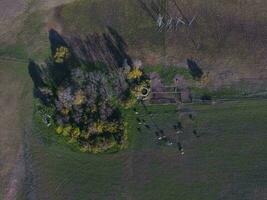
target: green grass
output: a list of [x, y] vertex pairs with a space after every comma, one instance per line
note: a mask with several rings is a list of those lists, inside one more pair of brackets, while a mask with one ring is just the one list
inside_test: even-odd
[[36, 12], [30, 12], [25, 14], [22, 18], [23, 19], [23, 24], [20, 30], [16, 34], [13, 41], [6, 41], [6, 43], [2, 44], [0, 48], [0, 57], [26, 60], [29, 58], [37, 60], [42, 60], [50, 55], [50, 50], [49, 46], [48, 33], [44, 30], [45, 24], [45, 17], [50, 11], [40, 11]]
[[[267, 145], [266, 131], [267, 125], [267, 102], [263, 100], [232, 102], [213, 106], [199, 105], [192, 106], [197, 110], [197, 124], [201, 134], [199, 140], [193, 136], [189, 127], [182, 137], [186, 155], [182, 158], [178, 157], [176, 148], [155, 144], [154, 128], [148, 129], [141, 127], [142, 132], [138, 133], [136, 129], [138, 125], [135, 114], [129, 110], [124, 113], [129, 124], [129, 148], [116, 154], [111, 153], [98, 155], [84, 154], [66, 145], [61, 141], [49, 130], [35, 121], [33, 125], [33, 135], [31, 139], [31, 148], [34, 171], [34, 185], [32, 185], [38, 199], [164, 199], [183, 199], [198, 200], [231, 199], [238, 200], [255, 199], [256, 186], [263, 190], [267, 187], [266, 170], [267, 163], [266, 159]], [[83, 34], [96, 31], [101, 33], [106, 25], [110, 25], [118, 31], [124, 38], [132, 51], [145, 52], [144, 57], [155, 52], [164, 52], [165, 35], [155, 31], [153, 21], [130, 0], [108, 1], [100, 0], [82, 1], [63, 6], [61, 16], [66, 30]], [[201, 60], [207, 58], [206, 62], [213, 61], [217, 58], [234, 58], [230, 67], [240, 68], [241, 64], [247, 61], [259, 52], [258, 47], [262, 44], [260, 34], [254, 49], [244, 48], [254, 40], [253, 34], [247, 39], [235, 39], [247, 35], [246, 31], [240, 35], [238, 27], [236, 32], [232, 31], [227, 36], [225, 42], [219, 43], [213, 33], [220, 33], [224, 28], [224, 24], [216, 30], [210, 31], [210, 27], [217, 27], [218, 22], [214, 16], [220, 14], [222, 22], [228, 14], [235, 16], [229, 26], [235, 26], [239, 14], [234, 15], [232, 4], [225, 6], [223, 1], [217, 6], [217, 10], [212, 9], [217, 5], [209, 2], [203, 2], [203, 8], [210, 4], [207, 15], [198, 19], [198, 24], [195, 31], [203, 47], [200, 51]], [[25, 59], [29, 56], [37, 59], [47, 57], [48, 51], [47, 35], [43, 33], [43, 18], [46, 13], [33, 13], [26, 18], [24, 27], [18, 37], [21, 42], [0, 48], [0, 56]], [[158, 125], [167, 133], [173, 133], [172, 125], [178, 121], [178, 117], [173, 106], [152, 106], [148, 108], [153, 111]], [[192, 50], [186, 37], [181, 32], [177, 36], [179, 44], [171, 50], [175, 56], [180, 49], [191, 54]], [[190, 79], [187, 72], [171, 69], [164, 72], [161, 67], [154, 67], [162, 76], [165, 82], [169, 84], [177, 72]], [[27, 101], [23, 101], [21, 114], [26, 120], [32, 115], [28, 113], [31, 99], [27, 97]], [[16, 62], [12, 68], [15, 74], [22, 72], [24, 77], [28, 76], [25, 66]], [[242, 15], [247, 26], [253, 22], [249, 17], [254, 13], [252, 5], [250, 15]], [[28, 80], [22, 93], [21, 98], [30, 93], [30, 82]], [[233, 95], [231, 89], [220, 92], [217, 96]], [[184, 60], [187, 53], [181, 53], [176, 60]], [[142, 117], [153, 127], [147, 115]], [[256, 17], [261, 22], [260, 11]], [[219, 66], [226, 66], [226, 62]], [[187, 7], [191, 8], [190, 1]], [[262, 24], [258, 23], [256, 28]], [[248, 66], [253, 66], [253, 62]]]
[[163, 81], [164, 84], [168, 85], [172, 84], [176, 75], [180, 75], [181, 76], [185, 79], [188, 80], [192, 80], [193, 78], [190, 72], [187, 68], [183, 68], [174, 66], [171, 66], [165, 67], [161, 65], [156, 65], [158, 66], [150, 66], [144, 67], [144, 71], [147, 73], [156, 72], [158, 73]]
[[[266, 188], [266, 166], [267, 142], [265, 132], [267, 125], [267, 101], [259, 101], [230, 102], [214, 106], [202, 105], [194, 105], [193, 107], [197, 112], [197, 119], [196, 123], [201, 135], [200, 139], [194, 137], [187, 121], [183, 119], [188, 129], [181, 137], [185, 152], [184, 158], [179, 156], [176, 148], [156, 144], [154, 134], [155, 128], [146, 114], [138, 106], [137, 108], [140, 113], [139, 117], [145, 120], [151, 126], [150, 130], [140, 125], [142, 132], [138, 133], [136, 129], [138, 125], [134, 112], [129, 110], [124, 113], [129, 124], [130, 145], [128, 149], [115, 154], [105, 154], [97, 155], [85, 154], [72, 150], [62, 143], [58, 144], [57, 140], [44, 144], [42, 138], [45, 134], [54, 134], [45, 131], [44, 127], [35, 126], [32, 148], [36, 182], [35, 188], [39, 199], [62, 199], [66, 198], [77, 199], [188, 199], [196, 200], [201, 199], [210, 200], [219, 199], [252, 199], [257, 185]], [[175, 110], [175, 106], [169, 106], [149, 106], [149, 110], [154, 114], [154, 119], [159, 127], [163, 129], [166, 134], [173, 134], [173, 126], [178, 120], [178, 116]]]
[[16, 44], [9, 45], [5, 45], [1, 47], [0, 48], [0, 55], [1, 57], [5, 57], [23, 59], [27, 58], [26, 46], [25, 45], [20, 43], [16, 43]]
[[213, 99], [234, 98], [239, 98], [243, 96], [244, 96], [245, 93], [240, 90], [236, 88], [230, 87], [225, 87], [215, 90], [211, 90], [207, 88], [193, 87], [191, 88], [192, 96], [195, 98], [200, 98], [204, 95], [209, 96]]
[[63, 6], [61, 12], [61, 19], [66, 30], [73, 32], [77, 31], [81, 34], [85, 34], [97, 32], [100, 33], [104, 32], [106, 27], [109, 26], [116, 30], [123, 38], [129, 46], [129, 49], [136, 47], [140, 48], [140, 46], [149, 48], [150, 49], [156, 49], [162, 52], [161, 46], [163, 46], [164, 40], [164, 34], [155, 31], [155, 24], [150, 17], [148, 17], [144, 11], [140, 7], [137, 1], [131, 0], [112, 0], [108, 1], [102, 0], [80, 0], [73, 3]]
[[25, 46], [25, 51], [27, 52], [27, 56], [25, 56], [26, 59], [29, 58], [37, 60], [43, 60], [50, 55], [50, 46], [48, 36], [48, 34], [45, 29], [45, 15], [49, 15], [50, 11], [40, 11], [36, 12], [33, 12], [27, 15], [25, 18], [22, 30], [18, 33], [17, 37], [19, 41], [23, 41]]

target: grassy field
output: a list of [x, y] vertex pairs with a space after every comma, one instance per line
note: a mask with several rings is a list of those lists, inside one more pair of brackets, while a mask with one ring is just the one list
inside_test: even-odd
[[[178, 31], [165, 33], [157, 31], [156, 24], [141, 7], [137, 0], [80, 0], [72, 2], [72, 0], [64, 1], [60, 0], [54, 1], [48, 0], [44, 1], [32, 0], [27, 3], [28, 11], [20, 16], [20, 25], [8, 35], [10, 39], [0, 44], [0, 57], [13, 57], [27, 59], [27, 57], [42, 60], [49, 55], [49, 46], [47, 32], [49, 28], [55, 28], [64, 35], [86, 35], [93, 32], [103, 32], [106, 26], [111, 26], [121, 35], [128, 45], [128, 51], [132, 58], [142, 60], [145, 66], [155, 66], [156, 71], [158, 66], [177, 66], [184, 65], [187, 58], [193, 58], [205, 72], [210, 72], [211, 80], [210, 86], [215, 88], [229, 86], [236, 88], [250, 88], [248, 92], [262, 92], [266, 87], [266, 72], [265, 67], [266, 43], [265, 36], [267, 31], [265, 23], [267, 19], [265, 1], [260, 0], [255, 4], [249, 1], [243, 4], [238, 1], [229, 2], [225, 0], [219, 2], [194, 0], [178, 1], [186, 16], [190, 18], [197, 14], [196, 23], [192, 24], [191, 32], [192, 36], [191, 40], [185, 29], [181, 27]], [[175, 6], [170, 1], [168, 10], [175, 16], [180, 14], [174, 10]], [[193, 47], [192, 38], [199, 44], [199, 48]], [[12, 0], [13, 4], [17, 5], [16, 0]], [[57, 7], [54, 5], [62, 5]]]
[[[146, 121], [150, 128], [139, 125], [132, 109], [124, 112], [129, 128], [129, 149], [120, 152], [95, 155], [81, 153], [71, 148], [53, 135], [53, 130], [49, 130], [32, 118], [31, 82], [26, 69], [26, 63], [6, 61], [0, 61], [0, 106], [2, 113], [0, 120], [1, 129], [0, 152], [0, 199], [3, 199], [3, 194], [10, 194], [13, 198], [13, 189], [20, 190], [20, 181], [26, 173], [23, 189], [19, 194], [18, 199], [76, 199], [80, 200], [95, 199], [138, 199], [164, 199], [206, 200], [223, 199], [236, 200], [267, 199], [267, 140], [266, 136], [267, 120], [267, 100], [253, 100], [223, 103], [214, 105], [192, 105], [197, 115], [196, 126], [201, 136], [197, 139], [192, 133], [192, 125], [184, 116], [182, 119], [186, 126], [186, 131], [180, 136], [185, 152], [184, 156], [180, 155], [176, 147], [158, 143], [155, 134], [156, 129], [155, 124], [170, 137], [175, 137], [173, 126], [179, 120], [174, 106], [149, 106], [148, 108], [154, 115], [153, 120], [139, 107], [137, 108], [140, 113], [139, 118]], [[241, 77], [247, 77], [257, 80], [255, 84], [259, 88], [258, 79], [264, 81], [266, 48], [264, 48], [266, 31], [266, 7], [263, 0], [254, 5], [252, 1], [242, 4], [242, 1], [225, 2], [189, 0], [182, 5], [188, 15], [200, 14], [193, 31], [195, 38], [201, 45], [199, 50], [193, 48], [185, 32], [163, 34], [156, 31], [154, 23], [133, 0], [79, 0], [56, 9], [25, 13], [21, 17], [22, 24], [9, 36], [10, 40], [0, 46], [0, 57], [22, 59], [26, 62], [28, 56], [41, 61], [49, 55], [49, 45], [47, 37], [48, 16], [55, 14], [50, 21], [57, 20], [65, 33], [87, 34], [93, 32], [102, 32], [105, 26], [111, 26], [119, 32], [129, 45], [130, 54], [149, 66], [171, 65], [175, 66], [191, 57], [198, 59], [204, 70], [212, 71], [223, 76], [229, 70]], [[188, 76], [184, 71], [172, 68], [164, 72], [160, 67], [153, 69], [147, 68], [147, 72], [156, 71], [162, 75], [167, 84], [176, 72]], [[247, 83], [245, 79], [243, 88], [247, 88]], [[232, 89], [224, 92], [232, 94]], [[141, 132], [137, 132], [137, 127], [141, 128]]]
[[[181, 157], [176, 147], [170, 147], [163, 144], [157, 144], [156, 137], [154, 133], [156, 129], [149, 116], [139, 107], [139, 118], [144, 119], [150, 128], [143, 127], [137, 123], [135, 113], [129, 110], [125, 113], [129, 126], [130, 143], [128, 149], [123, 152], [97, 155], [84, 154], [71, 149], [57, 140], [51, 133], [46, 131], [43, 125], [35, 124], [31, 147], [34, 171], [34, 191], [37, 199], [175, 199], [188, 199], [192, 200], [203, 199], [232, 199], [236, 200], [265, 199], [267, 194], [266, 166], [267, 144], [266, 136], [267, 120], [267, 101], [259, 101], [231, 102], [214, 105], [193, 105], [197, 115], [196, 125], [201, 136], [197, 138], [192, 134], [189, 122], [185, 117], [181, 117], [187, 130], [180, 138], [185, 150], [185, 155]], [[174, 132], [173, 125], [179, 120], [174, 106], [149, 106], [148, 110], [153, 113], [153, 120], [167, 135], [172, 136]], [[136, 131], [139, 125], [142, 132]]]
[[[144, 119], [150, 128], [139, 125], [136, 119], [137, 115], [131, 110], [125, 112], [126, 119], [129, 123], [129, 134], [130, 138], [129, 148], [123, 152], [97, 155], [84, 154], [73, 150], [53, 135], [52, 130], [47, 130], [45, 126], [34, 121], [32, 131], [28, 130], [28, 143], [30, 148], [24, 149], [31, 158], [31, 165], [27, 162], [27, 177], [24, 187], [24, 193], [20, 193], [19, 199], [33, 196], [37, 199], [193, 199], [232, 199], [236, 200], [265, 199], [267, 191], [266, 168], [267, 141], [265, 131], [267, 127], [267, 102], [263, 100], [255, 100], [251, 101], [231, 102], [214, 105], [192, 105], [197, 115], [197, 126], [201, 136], [197, 139], [192, 133], [192, 129], [186, 118], [182, 118], [186, 126], [186, 132], [180, 137], [185, 150], [185, 156], [180, 156], [176, 148], [157, 143], [155, 133], [156, 129], [149, 116], [140, 107], [136, 108], [140, 113], [139, 118]], [[23, 136], [21, 131], [25, 129], [25, 124], [29, 129], [31, 124], [24, 119], [31, 119], [31, 86], [27, 72], [25, 63], [1, 61], [1, 108], [5, 114], [5, 118], [1, 118], [1, 125], [5, 131], [1, 131], [1, 165], [5, 167], [1, 169], [1, 195], [5, 192], [11, 181], [23, 176], [23, 171], [18, 171], [18, 166], [24, 166], [20, 159], [19, 147], [23, 142]], [[173, 125], [178, 121], [178, 116], [173, 105], [167, 106], [149, 106], [148, 110], [154, 114], [153, 120], [166, 134], [172, 137], [174, 133]], [[141, 127], [141, 132], [137, 132], [137, 127]]]
[[[155, 25], [151, 18], [149, 18], [146, 14], [140, 7], [137, 1], [129, 0], [113, 0], [109, 1], [101, 0], [82, 0], [63, 6], [59, 13], [60, 18], [66, 31], [69, 31], [73, 33], [79, 31], [80, 34], [85, 34], [97, 32], [103, 32], [108, 25], [117, 31], [126, 41], [129, 46], [134, 47], [139, 47], [140, 45], [143, 47], [147, 47], [151, 50], [155, 46], [158, 48], [163, 45], [164, 35], [156, 32], [155, 29]], [[116, 8], [116, 11], [113, 9]]]
[[[106, 26], [110, 26], [117, 30], [119, 34], [123, 37], [129, 46], [129, 50], [132, 56], [142, 60], [147, 65], [167, 65], [169, 66], [183, 64], [188, 58], [192, 58], [198, 61], [199, 65], [206, 71], [214, 72], [217, 78], [230, 71], [234, 76], [228, 74], [229, 82], [235, 81], [236, 76], [243, 78], [249, 77], [253, 78], [260, 77], [258, 72], [262, 70], [265, 65], [264, 54], [267, 50], [261, 45], [266, 43], [264, 35], [266, 35], [266, 10], [265, 1], [259, 0], [257, 3], [251, 2], [240, 3], [240, 1], [223, 1], [215, 2], [210, 0], [204, 1], [197, 0], [177, 1], [184, 14], [190, 19], [197, 15], [196, 20], [191, 27], [189, 33], [184, 27], [180, 27], [178, 31], [169, 31], [165, 33], [157, 31], [156, 24], [135, 0], [112, 0], [108, 1], [100, 0], [80, 0], [70, 4], [63, 6], [59, 12], [58, 16], [66, 33], [77, 33], [85, 35], [91, 32], [102, 32]], [[171, 1], [168, 4], [168, 9], [173, 18], [180, 15]], [[194, 40], [196, 44], [193, 45], [191, 40]], [[228, 79], [223, 83], [228, 84]]]

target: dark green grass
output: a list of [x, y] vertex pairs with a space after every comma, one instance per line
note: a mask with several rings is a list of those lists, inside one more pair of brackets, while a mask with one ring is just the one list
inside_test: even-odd
[[[35, 135], [32, 148], [33, 154], [33, 161], [35, 168], [35, 186], [38, 198], [43, 199], [47, 198], [52, 199], [149, 199], [236, 199], [253, 199], [257, 187], [265, 188], [267, 184], [266, 177], [266, 165], [267, 143], [265, 131], [267, 127], [267, 101], [260, 101], [230, 102], [214, 106], [204, 105], [193, 105], [197, 113], [197, 120], [195, 124], [201, 135], [200, 139], [193, 136], [189, 127], [181, 138], [186, 153], [183, 157], [179, 156], [176, 148], [156, 144], [156, 139], [154, 134], [155, 128], [146, 114], [138, 107], [140, 113], [139, 117], [146, 120], [152, 128], [141, 127], [141, 134], [136, 131], [138, 124], [134, 112], [129, 110], [124, 113], [128, 122], [130, 142], [128, 149], [115, 154], [91, 155], [73, 151], [65, 145], [56, 142], [42, 143], [43, 134], [52, 134], [44, 131], [44, 127], [35, 127]], [[149, 110], [155, 114], [153, 118], [166, 134], [172, 134], [174, 130], [172, 126], [179, 120], [174, 106], [150, 106]], [[184, 122], [188, 123], [183, 117]]]

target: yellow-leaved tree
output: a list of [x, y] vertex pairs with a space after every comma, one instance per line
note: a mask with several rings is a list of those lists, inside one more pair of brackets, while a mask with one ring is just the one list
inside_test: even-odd
[[144, 74], [143, 73], [140, 69], [135, 67], [136, 68], [134, 68], [128, 73], [127, 78], [131, 80], [132, 79], [137, 79], [142, 78], [140, 77]]
[[54, 57], [54, 61], [57, 63], [62, 63], [70, 56], [69, 49], [66, 47], [60, 46], [62, 47], [58, 47], [56, 50]]

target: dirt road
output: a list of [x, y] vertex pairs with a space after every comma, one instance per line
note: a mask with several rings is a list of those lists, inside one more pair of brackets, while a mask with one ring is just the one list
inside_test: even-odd
[[20, 114], [21, 110], [21, 100], [23, 96], [23, 88], [25, 84], [24, 75], [20, 74], [21, 69], [17, 70], [16, 68], [22, 68], [25, 64], [3, 61], [5, 62], [0, 61], [0, 109], [1, 113], [0, 122], [0, 166], [0, 199], [8, 200], [12, 200], [16, 198], [16, 193], [20, 188], [24, 173], [23, 148], [23, 126], [22, 119]]

